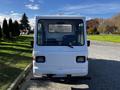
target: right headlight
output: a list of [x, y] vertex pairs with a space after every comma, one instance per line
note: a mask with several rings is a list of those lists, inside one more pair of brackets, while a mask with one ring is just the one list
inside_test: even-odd
[[77, 56], [76, 58], [76, 62], [79, 63], [84, 63], [86, 61], [86, 57], [84, 56]]

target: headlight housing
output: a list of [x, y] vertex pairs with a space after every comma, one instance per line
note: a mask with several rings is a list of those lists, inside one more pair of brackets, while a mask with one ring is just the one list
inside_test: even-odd
[[45, 56], [37, 56], [35, 60], [36, 60], [37, 63], [45, 63]]
[[77, 56], [76, 58], [76, 62], [79, 63], [84, 63], [86, 61], [86, 57], [84, 56]]

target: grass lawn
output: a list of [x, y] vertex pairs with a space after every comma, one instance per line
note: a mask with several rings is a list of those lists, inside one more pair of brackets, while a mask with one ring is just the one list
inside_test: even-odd
[[33, 39], [32, 35], [25, 35], [27, 36], [22, 36], [18, 37], [13, 41], [6, 40], [8, 41], [2, 40], [0, 42], [0, 90], [6, 90], [7, 88], [17, 77], [24, 69], [26, 66], [32, 62], [32, 49], [30, 45], [30, 41]]
[[120, 43], [120, 35], [88, 35], [88, 39], [92, 40], [103, 41], [111, 42]]

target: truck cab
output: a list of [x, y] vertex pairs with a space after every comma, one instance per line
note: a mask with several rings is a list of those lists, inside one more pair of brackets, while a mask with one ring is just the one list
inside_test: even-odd
[[58, 75], [65, 76], [69, 75], [74, 76], [86, 76], [88, 73], [88, 59], [87, 61], [88, 54], [88, 50], [86, 34], [86, 24], [85, 17], [75, 16], [37, 16], [36, 18], [36, 22], [34, 34], [34, 38], [33, 57], [33, 74], [34, 76], [49, 75], [53, 76]]

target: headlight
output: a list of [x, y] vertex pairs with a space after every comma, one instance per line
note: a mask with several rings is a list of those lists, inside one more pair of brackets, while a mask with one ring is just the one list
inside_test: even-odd
[[39, 63], [44, 63], [45, 61], [45, 56], [37, 56], [36, 58], [36, 62]]
[[76, 62], [79, 63], [84, 63], [86, 59], [85, 56], [77, 56], [76, 58]]

